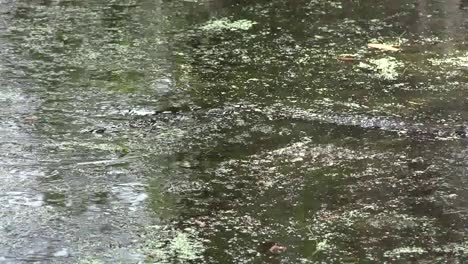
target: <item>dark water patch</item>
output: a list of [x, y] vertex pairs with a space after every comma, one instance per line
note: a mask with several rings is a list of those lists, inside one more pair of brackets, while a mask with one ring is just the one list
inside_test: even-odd
[[[435, 234], [439, 234], [437, 239], [442, 244], [463, 243], [462, 237], [441, 235], [438, 230], [451, 230], [456, 235], [465, 227], [458, 219], [442, 216], [452, 211], [448, 196], [460, 201], [453, 192], [459, 177], [452, 173], [454, 168], [446, 168], [447, 157], [445, 151], [462, 147], [461, 138], [449, 141], [435, 140], [436, 136], [426, 138], [417, 137], [410, 133], [398, 134], [387, 134], [397, 128], [404, 130], [421, 129], [419, 125], [390, 121], [370, 121], [357, 116], [330, 121], [311, 121], [312, 125], [296, 125], [297, 120], [286, 122], [278, 121], [286, 111], [274, 111], [276, 117], [258, 106], [243, 105], [190, 113], [188, 120], [195, 132], [183, 137], [187, 144], [206, 151], [186, 153], [169, 165], [166, 175], [182, 181], [186, 172], [191, 174], [191, 183], [168, 187], [167, 197], [173, 197], [166, 206], [173, 206], [183, 218], [182, 225], [204, 229], [210, 227], [203, 235], [215, 243], [206, 251], [207, 257], [229, 261], [260, 261], [271, 258], [267, 256], [257, 258], [255, 248], [265, 240], [278, 239], [283, 243], [288, 243], [289, 248], [283, 259], [296, 261], [299, 256], [312, 256], [310, 252], [303, 252], [299, 249], [312, 250], [310, 244], [318, 244], [321, 253], [313, 254], [314, 258], [322, 257], [330, 261], [340, 261], [370, 259], [392, 259], [398, 255], [425, 255], [429, 258], [440, 253], [440, 248], [431, 246]], [[214, 158], [208, 154], [206, 148], [214, 141], [218, 143], [239, 134], [238, 128], [244, 126], [240, 119], [248, 123], [255, 123], [254, 129], [277, 139], [263, 146], [261, 136], [253, 134], [252, 139], [258, 140], [255, 149], [245, 147], [233, 149], [224, 144], [223, 149], [230, 150]], [[377, 226], [375, 232], [369, 231], [367, 219], [380, 214], [395, 214], [403, 219], [415, 219], [414, 226], [402, 227], [396, 223], [388, 223], [383, 227]], [[389, 228], [401, 228], [405, 235], [385, 235]], [[251, 217], [262, 224], [250, 226], [242, 221], [245, 216]], [[404, 240], [412, 247], [397, 249]], [[249, 144], [248, 136], [239, 142], [245, 146]], [[156, 116], [149, 124], [158, 123], [160, 117]], [[356, 238], [362, 238], [362, 245], [356, 246]], [[287, 239], [281, 232], [291, 230]], [[366, 243], [378, 243], [376, 247], [368, 247]], [[338, 213], [336, 220], [328, 215]], [[205, 135], [218, 134], [214, 139]], [[344, 135], [355, 139], [343, 140]], [[413, 241], [416, 236], [426, 238]]]

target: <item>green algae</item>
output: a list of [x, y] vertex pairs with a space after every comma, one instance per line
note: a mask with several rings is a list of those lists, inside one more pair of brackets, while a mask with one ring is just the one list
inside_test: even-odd
[[450, 67], [451, 68], [468, 68], [468, 53], [460, 54], [460, 52], [453, 54], [448, 54], [444, 56], [441, 58], [433, 58], [429, 59], [429, 62], [434, 66], [436, 66], [446, 68]]
[[209, 31], [217, 31], [228, 30], [233, 31], [244, 30], [242, 31], [248, 30], [253, 27], [253, 25], [257, 24], [256, 22], [244, 19], [232, 21], [227, 18], [223, 18], [216, 20], [212, 20], [208, 22], [204, 25], [200, 27], [202, 30]]
[[392, 57], [382, 57], [384, 58], [369, 59], [368, 63], [361, 62], [358, 66], [360, 68], [375, 71], [377, 76], [382, 79], [387, 80], [396, 80], [400, 74], [404, 64], [400, 62], [396, 59]]
[[401, 258], [403, 254], [404, 255], [413, 255], [411, 256], [417, 255], [424, 254], [428, 252], [422, 248], [416, 247], [400, 247], [390, 251], [386, 252], [385, 251], [384, 256], [388, 257], [392, 257]]
[[86, 258], [82, 260], [80, 260], [79, 264], [103, 264], [104, 262], [98, 259], [90, 258]]
[[147, 227], [145, 238], [146, 242], [142, 250], [144, 254], [148, 256], [147, 261], [149, 263], [192, 263], [192, 261], [200, 260], [205, 249], [204, 243], [199, 239], [199, 234], [196, 230], [188, 228], [180, 231], [176, 230], [167, 229], [160, 226], [155, 226], [151, 227]]

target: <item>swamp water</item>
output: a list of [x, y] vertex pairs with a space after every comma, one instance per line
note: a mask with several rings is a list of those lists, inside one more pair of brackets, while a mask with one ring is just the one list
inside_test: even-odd
[[[466, 121], [468, 112], [467, 85], [468, 57], [467, 34], [468, 4], [464, 1], [402, 0], [398, 1], [240, 0], [192, 1], [130, 0], [90, 1], [30, 0], [0, 0], [0, 263], [446, 263], [468, 262], [468, 193]], [[369, 42], [400, 45], [400, 52], [367, 49]], [[277, 256], [268, 250], [275, 242], [288, 248]], [[337, 59], [351, 53], [350, 61]]]

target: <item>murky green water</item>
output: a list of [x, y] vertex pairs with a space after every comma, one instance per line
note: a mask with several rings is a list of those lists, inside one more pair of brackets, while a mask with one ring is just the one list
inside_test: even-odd
[[[231, 0], [203, 1], [120, 0], [104, 1], [38, 1], [0, 0], [0, 263], [463, 263], [468, 261], [468, 205], [465, 125], [468, 113], [467, 87], [468, 51], [466, 34], [468, 9], [466, 1], [336, 1], [302, 0], [237, 1]], [[395, 52], [367, 49], [368, 42], [400, 45], [401, 51]], [[288, 247], [286, 251], [278, 255], [268, 252], [274, 242]], [[352, 61], [338, 60], [345, 54], [355, 55]]]

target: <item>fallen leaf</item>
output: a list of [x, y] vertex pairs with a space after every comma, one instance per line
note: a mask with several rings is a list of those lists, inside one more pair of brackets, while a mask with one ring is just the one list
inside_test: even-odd
[[373, 43], [369, 43], [368, 45], [367, 43], [368, 48], [373, 48], [382, 50], [393, 51], [398, 51], [401, 49], [397, 48], [396, 48], [390, 45], [384, 44]]
[[408, 101], [409, 104], [416, 105], [424, 105], [424, 103], [422, 102]]

